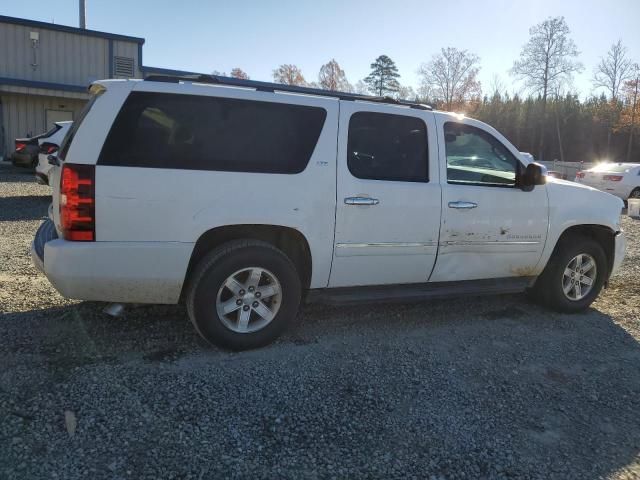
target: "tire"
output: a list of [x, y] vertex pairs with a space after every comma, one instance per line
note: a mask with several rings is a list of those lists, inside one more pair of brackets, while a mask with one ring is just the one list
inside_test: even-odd
[[39, 258], [44, 262], [44, 252], [45, 244], [50, 241], [58, 238], [57, 231], [56, 231], [54, 222], [49, 219], [45, 219], [41, 224], [36, 232], [33, 242], [34, 248]]
[[[608, 266], [605, 253], [599, 243], [588, 237], [576, 235], [571, 235], [561, 240], [544, 270], [535, 283], [532, 293], [534, 298], [549, 307], [560, 312], [573, 313], [583, 311], [589, 307], [601, 291], [608, 273]], [[584, 266], [590, 271], [585, 271], [582, 278], [590, 278], [592, 282], [587, 292], [583, 291], [589, 286], [580, 282], [580, 299], [576, 287], [572, 287], [567, 294], [563, 288], [569, 285], [568, 281], [579, 280], [579, 272], [573, 279], [565, 274], [565, 268], [569, 271], [578, 268], [575, 259], [580, 255]], [[595, 273], [588, 267], [592, 261], [595, 265]]]
[[629, 198], [640, 198], [640, 187], [636, 188], [630, 193]]
[[[301, 299], [301, 281], [295, 266], [284, 253], [268, 243], [254, 240], [240, 240], [227, 243], [213, 250], [200, 261], [191, 276], [187, 291], [186, 301], [189, 317], [199, 335], [208, 342], [217, 346], [234, 350], [244, 350], [256, 348], [269, 344], [279, 337], [295, 319]], [[236, 309], [232, 310], [238, 301], [243, 302]], [[231, 311], [227, 314], [221, 313], [226, 309]], [[226, 285], [232, 285], [233, 290]]]

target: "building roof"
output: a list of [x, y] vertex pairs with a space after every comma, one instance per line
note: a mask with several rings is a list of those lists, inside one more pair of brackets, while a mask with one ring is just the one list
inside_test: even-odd
[[0, 23], [5, 23], [45, 29], [93, 37], [132, 42], [137, 43], [141, 45], [145, 42], [144, 38], [116, 34], [62, 25], [26, 19], [0, 15]]

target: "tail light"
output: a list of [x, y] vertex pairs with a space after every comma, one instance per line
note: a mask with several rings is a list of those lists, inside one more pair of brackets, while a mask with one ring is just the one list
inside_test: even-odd
[[576, 175], [576, 178], [581, 179], [585, 177], [585, 173], [581, 171], [578, 171]]
[[61, 175], [60, 198], [60, 220], [64, 239], [74, 241], [95, 241], [95, 166], [91, 165], [71, 164], [64, 164]]
[[17, 142], [16, 140], [15, 144], [15, 148], [16, 152], [20, 152], [24, 150], [26, 146], [26, 143], [22, 142]]
[[619, 175], [604, 175], [603, 178], [603, 180], [611, 181], [618, 182], [616, 181], [621, 181], [623, 178], [623, 176]]
[[43, 143], [40, 147], [40, 153], [48, 155], [55, 153], [58, 149], [58, 145], [51, 143]]

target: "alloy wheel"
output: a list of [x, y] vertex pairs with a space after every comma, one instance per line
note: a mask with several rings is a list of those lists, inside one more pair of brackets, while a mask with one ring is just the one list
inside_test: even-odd
[[219, 317], [226, 327], [237, 333], [251, 333], [260, 330], [268, 325], [277, 314], [281, 304], [282, 288], [279, 281], [273, 273], [265, 269], [257, 267], [249, 267], [235, 272], [227, 278], [218, 291], [216, 299], [216, 309]]
[[569, 300], [578, 301], [586, 297], [592, 289], [596, 280], [597, 268], [595, 259], [590, 254], [582, 253], [572, 258], [565, 268], [562, 279], [562, 286], [564, 294]]

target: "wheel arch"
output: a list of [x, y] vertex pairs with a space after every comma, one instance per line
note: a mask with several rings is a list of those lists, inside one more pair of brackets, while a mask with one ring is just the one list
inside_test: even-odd
[[284, 252], [293, 262], [300, 277], [303, 290], [308, 289], [311, 281], [312, 267], [311, 251], [308, 240], [300, 231], [294, 228], [280, 225], [254, 224], [237, 224], [216, 227], [202, 233], [195, 244], [187, 268], [180, 297], [183, 301], [189, 279], [196, 265], [208, 252], [221, 245], [230, 241], [244, 239], [260, 240], [270, 244]]
[[597, 224], [579, 224], [567, 227], [560, 235], [554, 247], [552, 255], [553, 257], [561, 242], [566, 241], [573, 236], [581, 236], [593, 239], [600, 244], [604, 251], [607, 261], [607, 273], [605, 283], [611, 274], [615, 257], [615, 236], [616, 232], [608, 226]]

